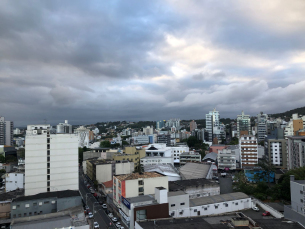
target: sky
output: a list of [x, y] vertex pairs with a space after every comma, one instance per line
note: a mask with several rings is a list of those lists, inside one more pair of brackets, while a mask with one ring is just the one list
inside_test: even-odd
[[67, 119], [71, 124], [87, 124], [106, 121], [126, 120], [130, 121], [167, 119], [171, 118], [190, 119], [204, 119], [207, 112], [216, 108], [220, 113], [221, 118], [235, 118], [243, 110], [246, 114], [255, 115], [262, 111], [269, 114], [285, 111], [304, 106], [305, 89], [305, 1], [260, 0], [192, 1], [161, 0], [147, 1], [140, 0], [116, 1], [60, 1], [19, 1], [1, 0], [0, 5], [0, 115], [20, 126], [47, 122], [54, 125]]

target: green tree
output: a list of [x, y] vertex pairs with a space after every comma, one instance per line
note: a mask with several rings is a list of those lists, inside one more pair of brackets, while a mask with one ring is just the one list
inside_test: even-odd
[[194, 136], [190, 136], [187, 140], [187, 144], [189, 147], [193, 147], [198, 143], [200, 143], [200, 141]]
[[259, 181], [264, 180], [267, 178], [268, 187], [270, 188], [270, 183], [271, 175], [274, 174], [276, 169], [274, 165], [265, 157], [263, 157], [262, 160], [259, 161], [258, 166], [260, 166], [261, 167], [263, 171], [259, 176]]
[[0, 155], [0, 163], [5, 163], [5, 157], [2, 155]]
[[264, 140], [263, 140], [259, 142], [259, 145], [264, 146]]
[[228, 144], [233, 145], [238, 145], [239, 143], [239, 141], [237, 137], [232, 137], [231, 142]]
[[129, 143], [128, 142], [123, 140], [122, 143], [122, 145], [129, 145]]
[[243, 172], [239, 172], [239, 173], [235, 175], [233, 182], [233, 187], [234, 191], [239, 192], [243, 192], [249, 195], [253, 194], [254, 188], [253, 190], [253, 185], [248, 182], [247, 178]]
[[102, 147], [106, 148], [110, 148], [111, 146], [110, 141], [104, 140], [106, 141], [101, 141], [100, 146], [100, 147], [104, 148]]

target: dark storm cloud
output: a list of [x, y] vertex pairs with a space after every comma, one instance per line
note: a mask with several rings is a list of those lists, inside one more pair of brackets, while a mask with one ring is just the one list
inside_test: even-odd
[[[262, 108], [269, 113], [291, 109], [303, 105], [302, 100], [293, 97], [303, 95], [305, 54], [304, 45], [305, 26], [301, 16], [304, 3], [297, 1], [288, 5], [275, 2], [272, 6], [249, 1], [210, 2], [186, 1], [111, 1], [107, 2], [93, 1], [24, 1], [18, 2], [4, 0], [0, 2], [0, 99], [1, 115], [16, 122], [16, 126], [43, 122], [45, 118], [52, 124], [68, 119], [73, 123], [90, 123], [109, 120], [155, 120], [176, 117], [183, 119], [204, 118], [206, 112], [216, 106], [223, 117], [235, 115], [242, 110], [247, 110], [252, 114], [257, 114]], [[290, 18], [292, 11], [295, 17]]]

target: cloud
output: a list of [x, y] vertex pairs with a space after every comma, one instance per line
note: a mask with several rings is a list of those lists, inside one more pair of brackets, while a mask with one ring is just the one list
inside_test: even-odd
[[88, 2], [76, 1], [72, 4], [68, 2], [58, 1], [37, 1], [17, 2], [5, 0], [0, 2], [0, 97], [1, 115], [15, 122], [16, 126], [42, 122], [45, 118], [52, 124], [68, 119], [77, 124], [111, 120], [155, 120], [176, 117], [183, 119], [204, 118], [206, 113], [214, 107], [220, 111], [222, 117], [235, 117], [242, 109], [252, 115], [262, 110], [271, 113], [280, 112], [305, 105], [302, 102], [304, 85], [305, 41], [305, 21], [303, 17], [305, 2], [298, 0], [291, 2], [271, 0], [268, 4], [264, 1], [228, 1], [224, 2], [198, 1], [116, 1], [107, 2], [93, 1]]

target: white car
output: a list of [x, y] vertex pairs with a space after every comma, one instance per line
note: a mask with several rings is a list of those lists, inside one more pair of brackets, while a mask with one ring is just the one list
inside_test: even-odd
[[93, 214], [90, 212], [89, 211], [88, 216], [89, 218], [93, 218]]
[[113, 218], [114, 217], [112, 213], [110, 213], [107, 215], [111, 218]]
[[107, 205], [105, 204], [103, 204], [102, 207], [103, 209], [107, 209]]
[[259, 208], [255, 206], [252, 207], [253, 210], [258, 212], [259, 210]]
[[112, 220], [113, 222], [117, 222], [119, 220], [115, 217], [113, 217]]
[[117, 228], [121, 228], [121, 224], [122, 223], [118, 222], [115, 224]]
[[99, 224], [96, 222], [94, 222], [94, 228], [99, 228]]

